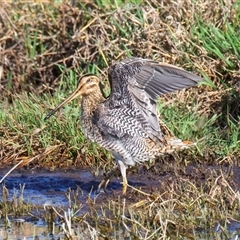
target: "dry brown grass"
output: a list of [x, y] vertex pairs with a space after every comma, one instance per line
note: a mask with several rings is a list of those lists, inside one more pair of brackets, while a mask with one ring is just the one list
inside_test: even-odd
[[[190, 28], [196, 21], [196, 16], [201, 16], [204, 22], [214, 23], [221, 29], [225, 27], [226, 22], [233, 22], [236, 9], [232, 6], [235, 1], [216, 2], [213, 9], [212, 2], [200, 1], [196, 4], [191, 1], [184, 1], [180, 3], [168, 1], [162, 3], [152, 0], [146, 2], [142, 7], [131, 5], [127, 5], [121, 8], [112, 10], [99, 9], [95, 4], [91, 4], [87, 1], [80, 6], [73, 6], [68, 0], [61, 4], [55, 4], [50, 7], [47, 3], [34, 3], [24, 4], [20, 1], [15, 3], [4, 3], [1, 7], [1, 35], [0, 43], [1, 51], [2, 81], [3, 93], [7, 94], [7, 85], [6, 78], [10, 71], [12, 72], [12, 86], [11, 91], [18, 91], [22, 89], [28, 89], [42, 92], [53, 88], [58, 84], [58, 80], [61, 73], [56, 65], [61, 63], [68, 68], [81, 69], [85, 71], [87, 65], [95, 63], [101, 68], [108, 65], [112, 62], [126, 57], [126, 49], [135, 56], [150, 58], [178, 65], [189, 69], [200, 70], [217, 83], [217, 77], [224, 79], [233, 79], [239, 77], [239, 72], [226, 73], [224, 64], [220, 60], [211, 58], [208, 53], [191, 34]], [[32, 50], [28, 43], [29, 40], [32, 44]], [[136, 11], [140, 12], [141, 16], [136, 15]], [[30, 50], [34, 52], [31, 57]], [[89, 11], [84, 10], [84, 6]]]

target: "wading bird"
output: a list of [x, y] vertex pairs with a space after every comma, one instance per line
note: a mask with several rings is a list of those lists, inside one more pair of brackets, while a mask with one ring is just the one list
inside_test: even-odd
[[[164, 94], [196, 85], [202, 79], [198, 76], [175, 66], [140, 58], [131, 58], [122, 61], [111, 66], [108, 71], [109, 78], [111, 89], [111, 94], [105, 99], [100, 86], [100, 79], [94, 75], [85, 75], [80, 78], [76, 90], [45, 117], [46, 120], [64, 105], [77, 97], [82, 96], [81, 103], [81, 119], [82, 129], [86, 137], [97, 143], [108, 150], [112, 153], [117, 163], [119, 168], [110, 172], [104, 180], [100, 183], [99, 188], [106, 187], [111, 177], [120, 170], [123, 180], [123, 194], [125, 194], [128, 185], [126, 171], [129, 166], [133, 166], [137, 163], [141, 163], [153, 158], [166, 152], [174, 146], [173, 142], [166, 139], [161, 129], [157, 115], [157, 98]], [[184, 145], [182, 141], [179, 145]]]

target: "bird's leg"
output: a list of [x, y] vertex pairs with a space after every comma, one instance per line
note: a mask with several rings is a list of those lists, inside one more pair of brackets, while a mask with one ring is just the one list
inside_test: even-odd
[[115, 168], [109, 172], [108, 173], [107, 175], [101, 182], [98, 186], [98, 191], [103, 188], [105, 189], [107, 186], [109, 182], [113, 176], [117, 176], [121, 173], [123, 180], [123, 194], [125, 194], [127, 189], [128, 183], [126, 175], [126, 173], [135, 169], [136, 169], [136, 166], [130, 166], [128, 169], [121, 160], [116, 160], [118, 164], [118, 167]]
[[127, 168], [125, 164], [120, 160], [117, 161], [117, 162], [119, 166], [120, 170], [123, 180], [122, 185], [123, 183], [123, 188], [122, 192], [124, 196], [126, 193], [127, 188], [128, 184], [126, 173]]

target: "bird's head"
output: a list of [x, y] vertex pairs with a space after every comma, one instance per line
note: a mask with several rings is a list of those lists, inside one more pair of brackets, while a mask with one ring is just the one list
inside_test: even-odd
[[98, 77], [94, 75], [92, 75], [88, 74], [83, 76], [79, 79], [78, 84], [76, 90], [66, 99], [61, 103], [54, 109], [48, 113], [48, 115], [43, 119], [46, 120], [52, 116], [53, 115], [63, 106], [74, 99], [81, 96], [86, 96], [91, 94], [94, 93], [99, 90], [99, 85], [100, 81]]
[[76, 94], [77, 96], [73, 98], [73, 99], [77, 97], [78, 96], [83, 95], [81, 96], [86, 96], [90, 94], [95, 92], [99, 89], [99, 85], [100, 81], [98, 77], [94, 75], [93, 75], [88, 74], [83, 76], [79, 79], [77, 88], [76, 89], [73, 93], [72, 95], [74, 95]]

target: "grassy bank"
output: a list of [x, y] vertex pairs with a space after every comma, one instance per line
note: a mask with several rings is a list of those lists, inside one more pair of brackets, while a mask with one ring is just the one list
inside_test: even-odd
[[[40, 3], [24, 4], [20, 2], [11, 3], [5, 3], [2, 8], [1, 59], [2, 100], [0, 116], [1, 124], [2, 146], [5, 150], [2, 163], [6, 164], [18, 161], [24, 158], [26, 162], [41, 153], [41, 164], [49, 159], [54, 159], [54, 155], [59, 154], [60, 159], [71, 164], [76, 158], [87, 159], [88, 165], [95, 164], [98, 160], [106, 157], [106, 153], [85, 139], [81, 132], [78, 117], [78, 103], [68, 106], [54, 119], [47, 123], [43, 122], [44, 115], [61, 101], [76, 86], [77, 76], [87, 72], [91, 72], [101, 75], [104, 81], [107, 77], [105, 68], [113, 62], [128, 56], [138, 56], [166, 62], [177, 65], [203, 76], [206, 81], [205, 85], [185, 92], [163, 97], [160, 105], [161, 117], [178, 137], [199, 142], [199, 149], [205, 152], [208, 148], [215, 151], [217, 159], [224, 159], [229, 156], [236, 156], [239, 151], [239, 48], [238, 34], [240, 30], [238, 25], [239, 13], [238, 5], [228, 2], [215, 4], [214, 9], [203, 2], [194, 3], [189, 1], [183, 4], [161, 4], [153, 1], [145, 4], [117, 2], [107, 7], [105, 1], [96, 1], [96, 4], [63, 2], [50, 5], [46, 3]], [[53, 146], [54, 153], [48, 154], [47, 148]]]

